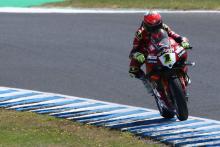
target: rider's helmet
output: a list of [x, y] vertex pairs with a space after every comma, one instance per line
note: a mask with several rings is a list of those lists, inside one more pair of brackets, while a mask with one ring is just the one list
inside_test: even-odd
[[154, 11], [150, 11], [144, 15], [143, 25], [146, 30], [151, 33], [152, 32], [156, 31], [161, 28], [162, 28], [162, 18], [160, 14], [158, 12]]

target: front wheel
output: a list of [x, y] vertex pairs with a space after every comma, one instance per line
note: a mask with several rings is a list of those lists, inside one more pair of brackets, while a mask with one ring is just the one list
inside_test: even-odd
[[180, 121], [183, 121], [188, 119], [188, 111], [187, 102], [183, 89], [182, 85], [178, 77], [173, 77], [175, 78], [171, 78], [169, 82], [170, 86], [170, 90], [174, 105], [176, 109], [176, 113], [177, 117]]

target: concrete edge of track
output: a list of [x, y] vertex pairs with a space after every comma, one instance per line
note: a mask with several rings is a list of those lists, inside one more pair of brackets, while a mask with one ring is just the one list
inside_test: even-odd
[[145, 137], [149, 137], [160, 142], [176, 146], [206, 146], [211, 145], [220, 146], [220, 121], [197, 117], [190, 116], [187, 121], [179, 121], [175, 118], [171, 119], [165, 119], [161, 117], [158, 111], [150, 109], [125, 105], [102, 101], [59, 94], [36, 91], [6, 87], [0, 87], [0, 107], [11, 110], [22, 111], [29, 111], [41, 114], [47, 114], [56, 117], [93, 125], [98, 126], [102, 126], [123, 131], [128, 131], [138, 136]]
[[[105, 14], [124, 14], [129, 13], [127, 14], [134, 13], [147, 13], [145, 12], [150, 10], [146, 9], [100, 9], [98, 8], [94, 9], [76, 8], [23, 8], [5, 7], [0, 7], [0, 13], [68, 13], [83, 13], [96, 14], [100, 13]], [[162, 10], [158, 9], [157, 11], [161, 13], [199, 13], [197, 14], [204, 13], [220, 13], [220, 11], [216, 10], [186, 10], [188, 11], [182, 10]]]

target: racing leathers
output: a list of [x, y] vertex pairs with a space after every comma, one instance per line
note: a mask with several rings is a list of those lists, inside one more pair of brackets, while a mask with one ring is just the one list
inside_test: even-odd
[[[148, 45], [150, 41], [150, 39], [151, 33], [146, 30], [143, 25], [143, 22], [142, 24], [138, 29], [135, 34], [135, 36], [133, 42], [133, 47], [130, 53], [129, 58], [131, 59], [129, 71], [130, 76], [133, 77], [137, 78], [143, 81], [145, 86], [148, 88], [149, 92], [150, 92], [149, 84], [148, 81], [144, 80], [146, 79], [146, 75], [142, 69], [141, 70], [141, 66], [145, 63], [145, 57], [147, 57], [148, 51]], [[189, 46], [188, 41], [186, 38], [181, 36], [170, 29], [170, 27], [163, 23], [162, 25], [162, 29], [163, 29], [167, 32], [168, 36], [174, 39], [175, 41], [183, 46], [187, 47]], [[148, 70], [146, 66], [146, 70], [148, 74], [149, 70], [149, 68]]]

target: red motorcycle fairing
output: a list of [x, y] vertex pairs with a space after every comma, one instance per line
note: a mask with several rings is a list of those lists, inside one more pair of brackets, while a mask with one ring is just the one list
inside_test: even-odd
[[[156, 48], [154, 46], [152, 42], [149, 43], [148, 57], [147, 55], [146, 66], [146, 73], [150, 73], [152, 71], [153, 67], [157, 66], [161, 66], [162, 64], [158, 58], [158, 52]], [[182, 60], [187, 61], [188, 57], [187, 51], [182, 47], [173, 39], [170, 36], [169, 38], [170, 44], [172, 49], [173, 49], [176, 54], [176, 57], [177, 61]], [[187, 72], [189, 67], [185, 66], [181, 69], [185, 72]]]
[[[171, 109], [174, 109], [171, 101], [169, 98], [169, 88], [168, 79], [164, 79], [164, 77], [161, 77], [160, 74], [153, 74], [149, 77], [151, 81], [155, 81], [155, 82], [159, 80], [161, 81], [161, 89], [159, 90], [158, 91], [160, 95], [160, 99], [165, 103], [165, 106]], [[160, 60], [158, 58], [158, 54], [160, 54], [153, 44], [154, 43], [150, 42], [149, 47], [148, 54], [146, 62], [146, 73], [151, 73], [155, 67], [163, 66]], [[187, 61], [188, 55], [187, 56], [187, 51], [176, 42], [175, 41], [175, 40], [169, 37], [170, 48], [167, 49], [167, 53], [171, 51], [175, 53], [176, 57], [176, 61]], [[186, 92], [186, 82], [184, 76], [184, 74], [180, 74], [179, 72], [178, 78], [179, 76], [180, 81], [184, 91], [185, 94]], [[188, 68], [186, 67], [188, 66], [185, 66], [181, 67], [182, 72], [181, 73], [187, 73]], [[166, 53], [166, 50], [165, 51]]]

